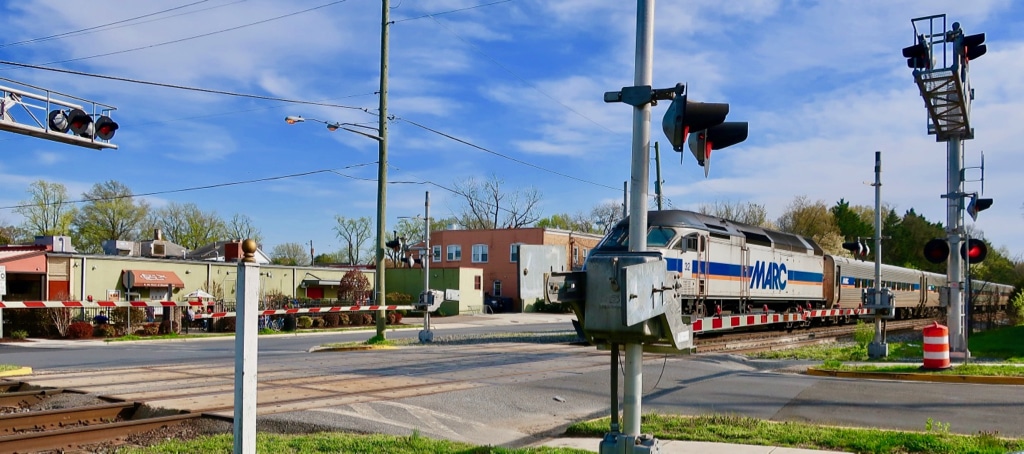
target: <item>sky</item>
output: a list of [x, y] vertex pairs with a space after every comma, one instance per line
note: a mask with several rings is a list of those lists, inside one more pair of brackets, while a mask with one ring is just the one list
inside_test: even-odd
[[[376, 218], [378, 141], [313, 122], [290, 125], [283, 120], [288, 115], [376, 127], [380, 76], [381, 2], [370, 0], [187, 0], [138, 2], [37, 0], [32, 2], [1, 0], [0, 11], [0, 60], [161, 84], [144, 84], [0, 64], [0, 77], [117, 107], [116, 150], [96, 150], [0, 131], [0, 224], [19, 224], [22, 219], [11, 207], [29, 199], [28, 186], [38, 180], [63, 183], [74, 197], [100, 182], [117, 179], [155, 207], [188, 202], [228, 219], [236, 213], [248, 215], [262, 232], [266, 251], [281, 243], [313, 244], [318, 254], [340, 250], [335, 216]], [[689, 100], [730, 103], [729, 121], [749, 121], [749, 139], [714, 153], [708, 178], [689, 151], [673, 152], [660, 127], [668, 101], [652, 108], [651, 139], [660, 143], [666, 205], [684, 210], [715, 202], [763, 204], [774, 219], [799, 195], [832, 206], [842, 198], [855, 205], [874, 205], [874, 153], [882, 151], [882, 200], [902, 214], [912, 208], [932, 222], [946, 223], [946, 146], [927, 134], [925, 105], [900, 50], [913, 44], [912, 18], [940, 14], [960, 23], [967, 34], [986, 33], [989, 53], [971, 63], [973, 140], [963, 141], [967, 180], [979, 180], [984, 152], [984, 195], [995, 202], [972, 226], [1012, 258], [1024, 256], [1024, 156], [1019, 148], [1024, 136], [1024, 3], [1009, 0], [947, 1], [690, 0], [655, 3], [653, 85], [658, 89], [688, 83]], [[541, 193], [540, 215], [587, 212], [597, 204], [622, 201], [622, 183], [630, 179], [632, 112], [627, 104], [603, 102], [603, 93], [634, 85], [637, 3], [605, 0], [391, 0], [388, 71], [388, 177], [386, 219], [389, 232], [401, 217], [423, 214], [425, 192], [430, 191], [431, 217], [450, 217], [463, 203], [451, 189], [468, 180], [501, 179], [508, 191], [536, 188]], [[166, 84], [248, 95], [239, 96], [170, 88]], [[969, 181], [965, 192], [982, 192], [981, 183]]]

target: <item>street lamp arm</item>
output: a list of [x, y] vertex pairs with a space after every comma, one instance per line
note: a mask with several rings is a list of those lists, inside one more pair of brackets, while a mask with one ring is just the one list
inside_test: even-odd
[[351, 123], [330, 122], [318, 119], [310, 118], [305, 118], [301, 116], [286, 116], [285, 121], [289, 124], [294, 124], [307, 121], [318, 122], [326, 125], [327, 129], [333, 132], [339, 129], [341, 129], [373, 139], [379, 142], [383, 141], [382, 136], [371, 134], [348, 127], [346, 126], [353, 126], [367, 128], [379, 132], [376, 128], [372, 128], [362, 125]]

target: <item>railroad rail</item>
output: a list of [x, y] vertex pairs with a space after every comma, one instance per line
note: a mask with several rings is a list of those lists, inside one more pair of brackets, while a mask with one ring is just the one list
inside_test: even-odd
[[[835, 341], [839, 338], [852, 335], [856, 330], [856, 325], [845, 325], [841, 326], [816, 327], [794, 333], [767, 332], [726, 334], [716, 338], [698, 338], [695, 347], [697, 353], [749, 353], [783, 348], [787, 349], [801, 346]], [[914, 320], [892, 321], [887, 323], [887, 333], [915, 330], [919, 329], [930, 324], [931, 320], [918, 319]]]

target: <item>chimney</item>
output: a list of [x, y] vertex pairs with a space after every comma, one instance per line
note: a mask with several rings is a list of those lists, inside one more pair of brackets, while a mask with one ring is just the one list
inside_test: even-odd
[[224, 244], [224, 262], [237, 262], [242, 256], [241, 246], [241, 242], [239, 241], [237, 242], [228, 242]]
[[162, 229], [158, 228], [154, 228], [154, 240], [157, 241], [161, 241], [163, 240]]

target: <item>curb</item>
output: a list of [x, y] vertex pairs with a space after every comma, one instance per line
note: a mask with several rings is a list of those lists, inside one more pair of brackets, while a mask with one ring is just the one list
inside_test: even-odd
[[34, 372], [31, 367], [20, 367], [22, 368], [5, 371], [0, 372], [0, 377], [20, 376], [25, 375], [30, 375]]
[[812, 368], [808, 368], [806, 374], [814, 376], [845, 378], [876, 379], [901, 380], [950, 383], [963, 383], [1005, 385], [1024, 385], [1024, 377], [992, 376], [950, 375], [915, 373], [864, 372], [827, 370]]
[[356, 346], [336, 347], [314, 347], [309, 349], [307, 353], [335, 352], [352, 351], [375, 350], [389, 350], [398, 348], [398, 347], [391, 346], [361, 345]]

